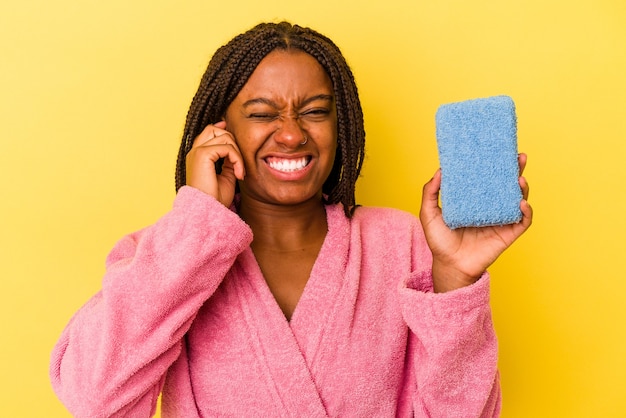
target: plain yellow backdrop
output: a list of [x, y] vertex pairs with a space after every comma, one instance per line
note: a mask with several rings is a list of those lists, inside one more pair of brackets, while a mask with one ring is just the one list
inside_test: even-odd
[[4, 0], [0, 5], [0, 276], [1, 280], [0, 413], [2, 417], [69, 417], [53, 394], [48, 379], [49, 353], [69, 317], [99, 288], [107, 253], [120, 236], [150, 224], [169, 209], [173, 198], [175, 158], [187, 108], [212, 52], [234, 35], [263, 20], [286, 19], [318, 29], [336, 41], [353, 67], [364, 105], [368, 145], [364, 171], [357, 189], [360, 204], [394, 206], [417, 214], [422, 186], [437, 168], [434, 113], [441, 103], [508, 93], [517, 102], [519, 148], [530, 155], [527, 173], [535, 215], [534, 227], [493, 265], [492, 303], [499, 341], [505, 417], [626, 417], [626, 276], [623, 265], [626, 234], [626, 4], [623, 0], [417, 1], [319, 0], [315, 2], [135, 0], [83, 1]]

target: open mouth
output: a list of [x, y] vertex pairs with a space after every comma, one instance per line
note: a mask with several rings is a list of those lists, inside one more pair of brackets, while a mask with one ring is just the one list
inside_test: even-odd
[[274, 157], [270, 157], [266, 159], [267, 164], [273, 169], [278, 171], [287, 173], [296, 172], [301, 170], [305, 168], [311, 161], [311, 157], [305, 155], [305, 157], [290, 159], [280, 158]]

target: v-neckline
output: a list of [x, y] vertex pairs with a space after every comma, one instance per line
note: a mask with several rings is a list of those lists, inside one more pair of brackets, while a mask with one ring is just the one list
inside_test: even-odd
[[[315, 417], [328, 417], [315, 380], [316, 360], [325, 335], [325, 330], [331, 327], [337, 305], [338, 298], [342, 294], [349, 247], [349, 222], [338, 204], [326, 206], [328, 231], [301, 297], [293, 313], [291, 322], [288, 322], [265, 280], [251, 248], [247, 248], [240, 255], [233, 269], [240, 278], [231, 283], [235, 288], [243, 319], [247, 325], [246, 332], [255, 356], [266, 373], [262, 373], [274, 400], [287, 414]], [[298, 390], [298, 396], [294, 396], [293, 390]]]
[[241, 261], [249, 281], [265, 304], [272, 305], [267, 307], [270, 317], [259, 318], [262, 321], [266, 321], [279, 327], [285, 332], [292, 335], [308, 363], [314, 359], [316, 350], [322, 337], [325, 326], [330, 319], [343, 283], [348, 254], [349, 238], [349, 221], [345, 216], [340, 205], [326, 205], [326, 211], [328, 230], [301, 296], [291, 316], [291, 321], [287, 320], [267, 283], [251, 248], [247, 248], [241, 255]]

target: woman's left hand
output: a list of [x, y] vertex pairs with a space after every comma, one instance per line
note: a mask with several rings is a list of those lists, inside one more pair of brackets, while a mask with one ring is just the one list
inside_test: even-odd
[[532, 208], [527, 202], [529, 191], [528, 184], [522, 174], [525, 167], [527, 158], [526, 154], [520, 154], [518, 158], [520, 169], [519, 183], [522, 191], [523, 199], [520, 204], [523, 219], [518, 223], [500, 226], [459, 228], [452, 230], [445, 225], [438, 201], [441, 182], [441, 171], [437, 171], [432, 179], [424, 186], [420, 218], [433, 258], [432, 276], [433, 275], [434, 292], [443, 292], [463, 287], [471, 284], [478, 280], [485, 271], [498, 257], [507, 248], [530, 227], [532, 220]]

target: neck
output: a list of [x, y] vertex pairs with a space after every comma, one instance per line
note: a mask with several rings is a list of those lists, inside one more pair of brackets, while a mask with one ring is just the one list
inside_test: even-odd
[[327, 230], [327, 224], [325, 208], [321, 198], [316, 198], [294, 205], [271, 205], [242, 196], [238, 212], [240, 216], [252, 229], [254, 236], [252, 248], [255, 252], [259, 249], [267, 250], [271, 249], [282, 252], [300, 251], [314, 245], [318, 245], [325, 237]]

